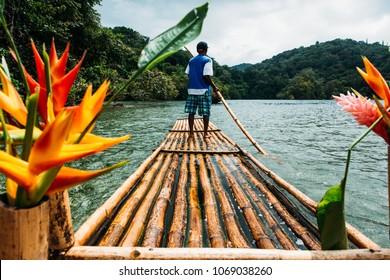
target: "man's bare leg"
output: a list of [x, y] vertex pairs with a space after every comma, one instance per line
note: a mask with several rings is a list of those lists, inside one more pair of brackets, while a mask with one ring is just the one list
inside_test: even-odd
[[190, 133], [189, 134], [189, 138], [193, 138], [194, 136], [194, 129], [193, 131], [194, 123], [194, 115], [190, 115], [189, 113], [188, 117], [188, 121]]
[[203, 116], [204, 130], [204, 138], [207, 138], [211, 136], [208, 132], [209, 120], [209, 116]]

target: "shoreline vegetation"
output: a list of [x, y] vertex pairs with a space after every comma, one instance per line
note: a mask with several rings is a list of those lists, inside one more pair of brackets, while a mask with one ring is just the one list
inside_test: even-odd
[[[356, 72], [355, 67], [362, 67], [361, 57], [366, 56], [375, 64], [386, 80], [390, 80], [387, 75], [390, 71], [390, 59], [389, 48], [382, 42], [371, 43], [339, 38], [325, 42], [315, 42], [310, 46], [287, 50], [270, 58], [255, 64], [244, 63], [235, 66], [219, 65], [217, 57], [213, 58], [215, 67], [215, 79], [220, 88], [225, 99], [245, 99], [328, 100], [334, 95], [344, 93], [352, 87], [360, 92], [370, 94], [370, 90]], [[69, 51], [69, 67], [73, 67], [87, 49], [87, 54], [83, 62], [83, 68], [69, 96], [69, 105], [76, 104], [80, 101], [85, 88], [91, 83], [95, 88], [104, 79], [110, 79], [112, 91], [121, 87], [137, 68], [138, 55], [150, 39], [129, 27], [118, 26], [111, 28], [102, 26], [99, 13], [93, 8], [100, 4], [102, 0], [90, 0], [81, 5], [73, 5], [71, 0], [61, 5], [46, 5], [46, 0], [28, 1], [15, 0], [13, 5], [9, 5], [5, 14], [7, 21], [11, 23], [10, 29], [15, 38], [15, 42], [23, 58], [31, 56], [31, 50], [22, 46], [29, 45], [32, 37], [38, 47], [49, 46], [54, 37], [58, 52], [62, 53], [69, 41], [73, 47]], [[167, 59], [152, 70], [148, 71], [125, 92], [118, 97], [117, 101], [184, 100], [187, 94], [186, 88], [188, 79], [183, 71], [190, 57], [187, 51], [181, 50]], [[0, 52], [6, 59], [10, 57], [7, 42], [3, 40], [0, 44]], [[26, 64], [26, 69], [33, 71], [34, 64]], [[11, 70], [17, 66], [12, 63]]]

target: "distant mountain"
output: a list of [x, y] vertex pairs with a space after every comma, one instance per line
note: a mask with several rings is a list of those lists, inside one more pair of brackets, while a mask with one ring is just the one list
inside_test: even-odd
[[241, 64], [230, 67], [236, 70], [243, 71], [249, 67], [253, 66], [253, 64], [247, 63], [241, 63]]
[[[308, 47], [301, 47], [283, 52], [259, 63], [252, 65], [244, 64], [231, 67], [233, 83], [240, 83], [231, 85], [232, 91], [228, 89], [225, 93], [232, 98], [261, 99], [329, 99], [335, 94], [344, 93], [352, 87], [365, 95], [373, 94], [355, 68], [358, 67], [363, 68], [362, 56], [366, 56], [382, 74], [386, 80], [390, 80], [390, 58], [389, 47], [379, 43], [369, 44], [365, 42], [359, 42], [349, 39], [336, 39], [331, 41], [320, 43], [320, 42]], [[238, 87], [242, 91], [237, 91]], [[239, 92], [237, 97], [235, 92]]]

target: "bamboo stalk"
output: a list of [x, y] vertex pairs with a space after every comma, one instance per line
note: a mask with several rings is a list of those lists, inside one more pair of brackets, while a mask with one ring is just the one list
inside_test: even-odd
[[[248, 200], [250, 201], [252, 200], [254, 205], [260, 206], [256, 203], [258, 200], [255, 194], [254, 198], [249, 191], [250, 188], [246, 180], [239, 171], [239, 167], [241, 167], [238, 162], [232, 163], [230, 159], [224, 156], [225, 162], [230, 170], [237, 170], [234, 172], [234, 176], [241, 187], [245, 193], [248, 193]], [[281, 244], [285, 249], [297, 249], [288, 237], [281, 229], [280, 227], [276, 227], [274, 223], [272, 227], [270, 222], [273, 222], [271, 218], [267, 219], [266, 217], [271, 215], [267, 211], [263, 206], [264, 213], [262, 210], [261, 214], [265, 217], [265, 221], [268, 223], [268, 227], [277, 238]], [[262, 202], [258, 203], [261, 204]]]
[[[167, 155], [164, 160], [161, 167], [158, 172], [157, 176], [155, 176], [153, 183], [144, 199], [131, 222], [123, 238], [120, 243], [120, 246], [126, 246], [131, 247], [137, 245], [140, 241], [141, 235], [145, 229], [145, 226], [147, 222], [147, 219], [151, 211], [152, 206], [155, 202], [156, 198], [160, 192], [162, 187], [162, 182], [172, 161], [172, 155]], [[166, 141], [166, 149], [176, 145], [175, 143], [174, 136], [176, 133], [171, 134], [171, 141]]]
[[[215, 133], [210, 132], [211, 136], [209, 139], [204, 139], [203, 143], [212, 144], [207, 147], [207, 145], [202, 146], [206, 156], [204, 156], [208, 168], [210, 172], [210, 178], [212, 183], [213, 191], [217, 196], [222, 213], [222, 217], [229, 240], [227, 244], [228, 247], [240, 247], [247, 248], [251, 247], [247, 240], [243, 234], [240, 227], [235, 215], [231, 202], [228, 197], [217, 174], [216, 170], [212, 162], [210, 154], [207, 154], [206, 151], [210, 153], [215, 152], [215, 148], [219, 148], [219, 145], [213, 145], [215, 142]], [[212, 127], [213, 123], [209, 126]]]
[[46, 197], [40, 202], [40, 204], [31, 208], [17, 208], [8, 206], [5, 202], [6, 198], [5, 194], [0, 196], [0, 260], [47, 260], [49, 256], [49, 226], [50, 222], [49, 213], [49, 203]]
[[177, 153], [173, 157], [171, 164], [164, 179], [164, 184], [154, 206], [146, 229], [145, 234], [143, 241], [142, 246], [147, 247], [160, 247], [164, 230], [165, 214], [170, 200], [174, 182], [174, 178], [178, 165], [179, 157]]
[[264, 156], [269, 157], [269, 156], [260, 146], [253, 138], [249, 133], [244, 127], [232, 111], [225, 100], [222, 95], [218, 90], [216, 93], [221, 100], [221, 101], [233, 119], [244, 134], [257, 150], [264, 155]]
[[[317, 208], [317, 203], [308, 197], [289, 183], [268, 169], [249, 153], [237, 145], [237, 148], [239, 148], [245, 156], [246, 156], [258, 167], [270, 178], [275, 181], [278, 185], [287, 191], [292, 195], [309, 210], [315, 213]], [[366, 236], [364, 235], [354, 227], [347, 223], [346, 225], [347, 229], [348, 237], [357, 247], [362, 248], [379, 249], [380, 247]]]
[[271, 250], [263, 249], [217, 248], [153, 248], [153, 249], [141, 247], [101, 247], [84, 246], [80, 247], [72, 247], [64, 257], [69, 260], [390, 260], [390, 249], [380, 249], [376, 250], [366, 249], [341, 250], [327, 251], [291, 250], [281, 250], [275, 249]]
[[96, 209], [94, 213], [85, 221], [75, 234], [75, 245], [78, 246], [85, 245], [91, 237], [104, 222], [112, 215], [115, 208], [126, 195], [131, 191], [135, 184], [144, 173], [147, 168], [154, 160], [157, 156], [162, 148], [165, 141], [163, 141], [159, 147], [149, 156], [129, 178], [125, 181], [103, 205]]
[[[170, 129], [169, 132], [189, 132], [189, 130], [185, 128], [183, 129]], [[208, 129], [208, 133], [209, 132], [221, 131], [221, 129], [217, 129], [219, 128], [215, 129]], [[196, 129], [194, 129], [194, 132], [199, 132], [203, 133], [204, 132], [203, 128], [202, 130]]]
[[[277, 212], [286, 223], [292, 228], [294, 232], [298, 234], [308, 248], [313, 249], [319, 249], [320, 246], [316, 239], [313, 238], [304, 227], [303, 227], [283, 208], [281, 204], [268, 189], [267, 190], [248, 169], [243, 163], [241, 157], [239, 161], [237, 157], [233, 157], [234, 165], [239, 167], [246, 176], [254, 185], [260, 189], [261, 193], [265, 194], [268, 200]], [[280, 228], [276, 227], [274, 222], [272, 216], [267, 215], [269, 212], [264, 212], [263, 214], [266, 220], [270, 224], [270, 228], [274, 230], [275, 235], [281, 243], [282, 246], [287, 249], [294, 249], [295, 246], [287, 236]], [[241, 180], [240, 183], [247, 190], [253, 201], [255, 201], [257, 206], [265, 210], [263, 206], [261, 201], [258, 201], [255, 194], [253, 193], [243, 177], [238, 172], [235, 177]], [[218, 138], [212, 140], [221, 143], [227, 141], [227, 139], [223, 137]], [[231, 169], [233, 167], [231, 161], [230, 162]]]
[[151, 167], [146, 173], [132, 195], [128, 198], [115, 217], [108, 228], [105, 234], [99, 243], [99, 246], [116, 246], [119, 242], [123, 235], [127, 225], [128, 225], [131, 218], [135, 213], [135, 212], [146, 195], [153, 181], [153, 179], [158, 171], [164, 158], [164, 155], [159, 155], [157, 159]]
[[[275, 236], [278, 240], [284, 249], [293, 250], [297, 249], [296, 245], [292, 242], [288, 236], [282, 229], [275, 219], [264, 205], [264, 202], [260, 200], [258, 196], [249, 185], [240, 173], [236, 172], [236, 177], [239, 181], [241, 186], [248, 194], [251, 199], [254, 203], [259, 209], [268, 225], [268, 228], [272, 230]], [[240, 166], [242, 171], [252, 183], [256, 184], [257, 182], [252, 174], [247, 174], [243, 168], [242, 163], [235, 159], [235, 164]], [[271, 207], [275, 208], [276, 203], [268, 200], [271, 205]], [[231, 166], [233, 163], [230, 163]], [[260, 193], [264, 194], [263, 192]]]
[[[219, 220], [218, 209], [215, 198], [214, 190], [212, 188], [207, 174], [207, 170], [204, 159], [202, 155], [198, 154], [197, 158], [199, 166], [199, 174], [201, 185], [203, 190], [204, 198], [204, 209], [207, 221], [207, 227], [209, 235], [209, 239], [212, 247], [226, 247], [225, 240], [222, 230], [221, 225]], [[199, 144], [197, 142], [195, 145], [198, 150], [200, 150]]]
[[[174, 183], [175, 174], [178, 167], [179, 161], [179, 155], [174, 153], [172, 161], [164, 178], [163, 185], [159, 195], [155, 203], [150, 216], [148, 224], [146, 228], [142, 246], [147, 247], [160, 247], [164, 230], [165, 218], [167, 208], [170, 201], [172, 191]], [[176, 148], [179, 143], [179, 137], [175, 137], [175, 139], [171, 147]], [[172, 136], [178, 136], [177, 132]]]
[[[275, 196], [247, 169], [247, 167], [240, 162], [236, 160], [235, 162], [239, 165], [242, 171], [247, 177], [259, 190], [263, 194], [264, 194], [267, 200], [283, 221], [287, 222], [286, 223], [297, 236], [299, 236], [307, 247], [308, 248], [313, 250], [317, 250], [321, 249], [319, 242], [293, 217], [289, 213]], [[291, 246], [292, 245], [286, 235], [281, 233], [281, 228], [275, 225], [271, 226], [271, 223], [269, 227], [273, 229], [275, 234], [286, 250], [287, 249], [295, 249], [295, 245]], [[260, 201], [256, 204], [261, 207], [262, 202]], [[249, 189], [249, 187], [246, 188]]]
[[[240, 161], [234, 156], [235, 164], [240, 166], [242, 170], [253, 184], [265, 195], [267, 199], [283, 221], [289, 226], [296, 235], [300, 237], [303, 242], [309, 249], [313, 250], [317, 250], [322, 249], [317, 239], [301, 224], [304, 220], [302, 220], [300, 224], [286, 209], [287, 205], [283, 205], [280, 200], [276, 198], [272, 192], [267, 188], [257, 179], [243, 162], [243, 160], [240, 156]], [[282, 239], [281, 243], [282, 241], [286, 246], [290, 246], [285, 242], [288, 242], [284, 237], [280, 236]], [[219, 141], [227, 141], [230, 143], [229, 139], [224, 137], [219, 137], [222, 139]]]
[[226, 177], [230, 187], [236, 199], [239, 206], [242, 210], [245, 217], [249, 226], [253, 236], [256, 243], [259, 248], [270, 249], [274, 249], [275, 247], [270, 238], [266, 233], [264, 229], [264, 226], [258, 218], [255, 212], [248, 199], [240, 187], [238, 183], [234, 177], [223, 162], [220, 156], [216, 156], [218, 163]]
[[[200, 208], [198, 192], [198, 183], [196, 167], [195, 156], [194, 154], [190, 154], [190, 180], [188, 210], [189, 210], [188, 225], [188, 242], [187, 247], [202, 247], [202, 230]], [[193, 149], [193, 141], [190, 141], [190, 149]], [[196, 141], [196, 135], [195, 133], [193, 140]]]
[[[187, 223], [187, 200], [186, 189], [188, 178], [188, 155], [184, 154], [182, 158], [179, 176], [178, 181], [177, 190], [174, 207], [174, 213], [172, 218], [172, 222], [168, 236], [167, 247], [171, 248], [174, 247], [182, 247], [184, 243], [185, 231]], [[186, 142], [184, 148], [189, 144]]]
[[221, 209], [225, 227], [226, 228], [229, 239], [232, 244], [231, 246], [237, 248], [249, 248], [251, 247], [249, 243], [242, 232], [233, 209], [232, 204], [222, 185], [222, 183], [217, 175], [215, 168], [212, 162], [210, 156], [206, 156], [206, 160], [210, 169], [212, 183], [215, 189]]
[[49, 249], [61, 252], [61, 251], [65, 251], [73, 245], [75, 241], [70, 207], [68, 191], [64, 190], [66, 191], [58, 192], [50, 196], [49, 195], [50, 215], [50, 228], [49, 245]]
[[168, 155], [165, 159], [162, 166], [159, 171], [148, 193], [142, 202], [134, 217], [131, 222], [129, 227], [120, 243], [120, 246], [124, 246], [131, 247], [136, 246], [140, 240], [142, 232], [145, 228], [146, 223], [150, 212], [150, 209], [155, 200], [155, 198], [158, 194], [162, 185], [162, 180], [168, 168], [171, 163], [172, 155]]
[[168, 149], [164, 149], [160, 151], [166, 153], [178, 153], [201, 154], [214, 154], [221, 155], [232, 154], [236, 154], [240, 152], [236, 150], [234, 151], [210, 151], [192, 150], [188, 150]]
[[246, 156], [269, 177], [291, 194], [310, 210], [310, 211], [315, 212], [317, 207], [317, 204], [307, 196], [299, 190], [294, 187], [294, 186], [287, 182], [262, 164], [255, 158], [249, 153], [241, 148], [239, 148], [243, 153]]

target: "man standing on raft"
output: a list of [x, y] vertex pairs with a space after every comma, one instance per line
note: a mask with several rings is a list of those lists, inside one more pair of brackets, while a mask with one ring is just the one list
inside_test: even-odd
[[189, 137], [194, 138], [194, 130], [193, 130], [196, 111], [198, 108], [198, 115], [203, 116], [204, 130], [204, 138], [211, 137], [208, 133], [209, 118], [210, 116], [212, 100], [211, 93], [211, 86], [215, 93], [219, 91], [212, 79], [213, 73], [212, 59], [205, 54], [207, 54], [208, 46], [206, 42], [199, 42], [197, 45], [197, 49], [198, 55], [190, 59], [185, 72], [189, 76], [188, 95], [185, 107], [185, 113], [189, 113], [188, 118], [190, 133]]

